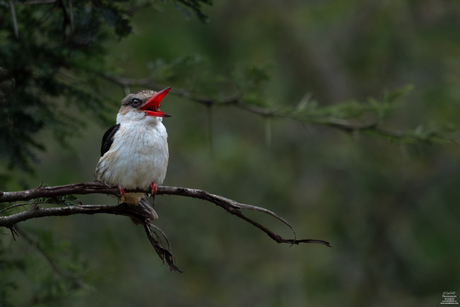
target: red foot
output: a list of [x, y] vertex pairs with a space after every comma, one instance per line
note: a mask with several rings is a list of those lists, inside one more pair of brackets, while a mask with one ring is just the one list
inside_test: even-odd
[[119, 189], [119, 193], [120, 191], [121, 196], [125, 196], [125, 192], [123, 186], [119, 185], [118, 187]]
[[151, 192], [152, 194], [156, 194], [157, 192], [157, 187], [156, 182], [155, 184], [154, 182], [150, 184]]

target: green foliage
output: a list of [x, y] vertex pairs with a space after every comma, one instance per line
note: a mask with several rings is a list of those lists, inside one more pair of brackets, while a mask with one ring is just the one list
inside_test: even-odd
[[[202, 12], [202, 8], [201, 5], [204, 4], [211, 5], [213, 4], [212, 0], [173, 0], [175, 4], [176, 2], [180, 3], [187, 8], [191, 9], [202, 22], [208, 22], [208, 17]], [[189, 18], [190, 18], [190, 14], [188, 10], [178, 6], [179, 9]]]
[[186, 55], [169, 62], [161, 59], [158, 59], [154, 62], [148, 65], [153, 78], [157, 81], [166, 84], [172, 84], [177, 88], [184, 88], [190, 91], [199, 92], [203, 92], [210, 93], [207, 91], [212, 90], [213, 81], [211, 86], [208, 86], [209, 82], [209, 78], [211, 74], [208, 61], [202, 57], [197, 55], [194, 56]]
[[[51, 4], [31, 5], [16, 3], [15, 7], [16, 19], [11, 13], [11, 9], [6, 1], [0, 1], [0, 134], [0, 157], [8, 162], [7, 169], [11, 170], [17, 167], [24, 171], [32, 172], [33, 168], [30, 162], [37, 162], [33, 150], [44, 150], [44, 146], [35, 139], [38, 132], [46, 127], [62, 145], [69, 147], [68, 139], [79, 134], [85, 123], [75, 115], [77, 109], [81, 112], [93, 118], [104, 119], [104, 110], [107, 99], [101, 89], [100, 75], [112, 68], [106, 56], [108, 52], [107, 43], [111, 40], [124, 38], [132, 32], [129, 15], [138, 7], [149, 5], [149, 1], [142, 1], [132, 8], [128, 1], [94, 1], [88, 0], [72, 1], [72, 7], [63, 1], [59, 0]], [[194, 11], [202, 21], [207, 17], [201, 11], [201, 3], [211, 4], [210, 0], [188, 1], [183, 0], [177, 2]], [[15, 23], [18, 27], [18, 38], [15, 33]]]
[[11, 276], [17, 271], [21, 271], [25, 269], [25, 259], [21, 258], [7, 257], [8, 251], [5, 247], [2, 239], [0, 239], [0, 274], [2, 277], [0, 280], [0, 303], [4, 306], [8, 307], [13, 306], [17, 306], [10, 300], [10, 293], [18, 288], [17, 283], [12, 280]]
[[53, 204], [63, 206], [73, 206], [73, 205], [81, 203], [76, 196], [72, 195], [62, 195], [64, 196], [59, 196], [51, 198], [49, 197], [43, 197], [35, 199], [29, 200], [29, 204], [37, 205], [40, 204]]
[[412, 86], [408, 86], [392, 91], [385, 91], [383, 97], [382, 101], [372, 98], [366, 103], [353, 101], [327, 106], [321, 106], [315, 101], [309, 101], [289, 111], [291, 117], [307, 123], [325, 125], [342, 124], [346, 125], [349, 120], [364, 124], [372, 128], [380, 124], [391, 115], [396, 108], [400, 107], [402, 103], [400, 99], [408, 94], [412, 90]]
[[380, 122], [390, 116], [394, 110], [398, 107], [401, 102], [399, 98], [405, 96], [412, 90], [412, 86], [408, 86], [392, 91], [385, 90], [382, 101], [379, 101], [374, 98], [370, 99], [368, 103], [361, 103], [354, 101], [347, 102], [325, 107], [318, 107], [318, 103], [313, 102], [304, 109], [307, 116], [331, 118], [333, 120], [340, 120], [355, 119], [360, 120], [365, 115], [371, 114], [375, 118], [375, 122]]
[[[94, 276], [89, 269], [88, 262], [81, 259], [79, 252], [67, 242], [55, 242], [52, 232], [39, 229], [35, 229], [33, 234], [18, 228], [23, 244], [18, 246], [10, 244], [8, 249], [4, 247], [5, 238], [0, 239], [0, 273], [2, 277], [0, 281], [0, 305], [5, 306], [29, 305], [40, 306], [58, 306], [73, 298], [80, 296], [92, 289], [85, 283], [94, 281]], [[17, 295], [18, 288], [28, 288], [27, 295]], [[31, 248], [34, 252], [20, 255]], [[15, 252], [12, 252], [11, 246], [15, 246]], [[22, 280], [20, 285], [18, 280]]]
[[250, 66], [240, 66], [236, 68], [236, 70], [231, 74], [235, 81], [234, 81], [239, 91], [244, 92], [251, 90], [259, 89], [260, 90], [263, 85], [266, 85], [266, 83], [270, 78], [270, 67], [266, 65], [264, 66], [248, 65]]
[[175, 88], [182, 88], [187, 93], [185, 96], [193, 97], [194, 96], [199, 97], [214, 104], [225, 106], [225, 99], [230, 96], [241, 95], [245, 103], [256, 105], [268, 105], [261, 95], [264, 83], [269, 80], [269, 67], [252, 65], [245, 66], [239, 65], [231, 72], [227, 74], [213, 70], [208, 59], [198, 55], [186, 55], [169, 62], [160, 59], [148, 65], [151, 72], [151, 77], [158, 83], [171, 85]]
[[127, 35], [131, 30], [127, 23], [115, 23], [120, 15], [120, 9], [112, 3], [81, 1], [74, 3], [73, 16], [74, 23], [70, 21], [68, 13], [62, 2], [57, 1], [55, 5], [17, 6], [16, 10], [19, 27], [19, 37], [15, 39], [13, 31], [6, 32], [14, 24], [8, 7], [2, 6], [0, 13], [2, 15], [0, 28], [3, 29], [0, 53], [0, 65], [3, 69], [6, 80], [15, 83], [15, 91], [10, 91], [4, 100], [2, 110], [1, 135], [0, 139], [3, 157], [9, 160], [9, 169], [19, 167], [26, 171], [32, 171], [30, 162], [34, 155], [30, 148], [44, 150], [43, 145], [36, 142], [33, 136], [46, 126], [53, 132], [56, 139], [64, 145], [66, 139], [77, 134], [82, 126], [82, 122], [65, 109], [76, 107], [92, 115], [100, 115], [103, 100], [103, 96], [97, 93], [99, 83], [94, 76], [108, 68], [103, 56], [106, 51], [104, 44], [110, 33], [110, 24], [114, 27], [115, 33], [120, 37]]
[[[360, 133], [385, 139], [397, 144], [415, 144], [419, 142], [434, 142], [457, 141], [458, 137], [454, 131], [446, 125], [429, 128], [420, 125], [414, 129], [408, 129], [401, 131], [391, 131], [380, 128], [394, 112], [403, 105], [403, 100], [413, 90], [413, 86], [406, 86], [393, 90], [384, 90], [381, 100], [372, 97], [366, 103], [351, 101], [324, 106], [310, 98], [301, 101], [294, 107], [274, 102], [265, 92], [266, 85], [269, 79], [269, 66], [240, 66], [227, 76], [212, 71], [208, 61], [199, 56], [183, 56], [168, 63], [163, 60], [158, 60], [154, 63], [149, 64], [152, 78], [158, 82], [172, 85], [176, 88], [186, 89], [183, 95], [208, 105], [231, 106], [238, 105], [251, 112], [264, 117], [289, 118], [305, 124], [319, 125], [342, 129], [348, 132], [353, 132], [355, 136]], [[236, 100], [225, 101], [229, 97], [235, 97]]]

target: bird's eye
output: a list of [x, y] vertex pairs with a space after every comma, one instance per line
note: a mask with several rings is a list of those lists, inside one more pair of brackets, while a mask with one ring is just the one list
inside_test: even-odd
[[130, 104], [135, 107], [139, 106], [140, 105], [142, 101], [141, 100], [137, 98], [134, 98], [132, 99]]

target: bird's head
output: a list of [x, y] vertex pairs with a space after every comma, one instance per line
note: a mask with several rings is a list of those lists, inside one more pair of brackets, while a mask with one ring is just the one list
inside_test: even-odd
[[118, 121], [125, 120], [134, 120], [151, 119], [155, 121], [161, 120], [162, 117], [169, 117], [171, 116], [159, 110], [160, 104], [165, 95], [170, 91], [170, 87], [157, 92], [150, 90], [144, 90], [137, 92], [132, 93], [126, 96], [121, 102], [121, 107], [119, 111], [118, 117]]

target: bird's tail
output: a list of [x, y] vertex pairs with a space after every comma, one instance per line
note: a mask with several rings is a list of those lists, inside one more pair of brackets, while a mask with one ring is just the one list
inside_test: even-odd
[[[144, 221], [146, 220], [151, 221], [156, 220], [158, 219], [158, 215], [156, 212], [148, 202], [145, 198], [140, 198], [138, 205], [131, 205], [124, 203], [124, 204], [128, 205], [131, 209], [135, 211], [144, 217]], [[136, 218], [131, 217], [132, 221], [137, 225], [142, 224], [143, 222]]]

